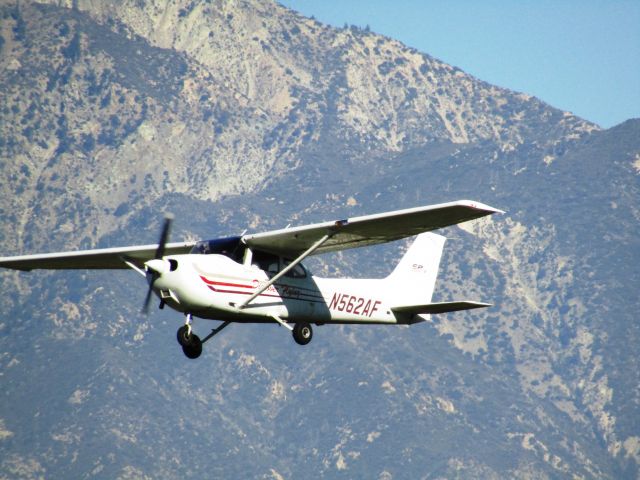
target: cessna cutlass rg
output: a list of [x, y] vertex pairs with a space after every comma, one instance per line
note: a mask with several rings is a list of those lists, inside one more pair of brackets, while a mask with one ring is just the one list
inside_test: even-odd
[[[431, 314], [485, 307], [490, 304], [471, 301], [431, 303], [445, 237], [427, 232], [496, 213], [501, 211], [474, 201], [458, 201], [273, 231], [195, 242], [167, 243], [172, 219], [166, 218], [158, 245], [149, 245], [9, 257], [0, 258], [0, 267], [22, 270], [43, 269], [133, 269], [147, 278], [149, 286], [144, 306], [145, 312], [154, 293], [158, 296], [160, 309], [166, 305], [184, 314], [185, 322], [176, 333], [186, 357], [197, 358], [202, 353], [202, 344], [231, 323], [276, 323], [292, 331], [294, 340], [301, 345], [309, 343], [313, 333], [311, 325], [338, 324], [411, 324], [423, 321]], [[384, 243], [411, 236], [418, 236], [389, 276], [383, 279], [329, 279], [314, 276], [300, 263], [310, 255]], [[195, 317], [223, 322], [202, 340], [193, 332], [192, 323]]]

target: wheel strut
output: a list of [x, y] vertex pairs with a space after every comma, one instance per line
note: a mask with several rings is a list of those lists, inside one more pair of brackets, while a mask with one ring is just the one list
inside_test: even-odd
[[185, 324], [177, 330], [177, 339], [182, 348], [185, 355], [189, 358], [194, 359], [199, 357], [202, 352], [202, 342], [196, 334], [192, 332], [192, 315], [188, 312], [185, 317]]
[[187, 313], [185, 316], [185, 325], [187, 328], [187, 335], [189, 336], [191, 335], [192, 327], [192, 321], [193, 323], [192, 315], [191, 313]]

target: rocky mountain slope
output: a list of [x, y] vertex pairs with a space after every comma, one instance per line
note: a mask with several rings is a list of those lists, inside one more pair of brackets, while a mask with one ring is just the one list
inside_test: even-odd
[[[497, 303], [489, 311], [443, 315], [429, 323], [408, 328], [321, 327], [308, 347], [297, 347], [283, 330], [271, 325], [231, 327], [209, 344], [196, 363], [183, 358], [173, 338], [181, 316], [164, 311], [144, 318], [138, 314], [146, 286], [131, 272], [0, 272], [3, 296], [0, 302], [0, 373], [4, 392], [0, 406], [0, 473], [7, 478], [63, 477], [178, 478], [190, 477], [327, 478], [637, 478], [640, 453], [638, 294], [640, 122], [633, 119], [608, 131], [523, 94], [497, 88], [398, 42], [357, 28], [333, 29], [273, 3], [261, 1], [96, 2], [79, 0], [66, 5], [22, 2], [0, 5], [0, 167], [6, 181], [0, 185], [0, 253], [13, 253], [155, 242], [163, 210], [176, 213], [175, 238], [212, 237], [470, 197], [507, 210], [506, 216], [449, 229], [436, 299], [474, 298]], [[312, 259], [308, 266], [321, 275], [385, 275], [405, 248], [402, 243]]]

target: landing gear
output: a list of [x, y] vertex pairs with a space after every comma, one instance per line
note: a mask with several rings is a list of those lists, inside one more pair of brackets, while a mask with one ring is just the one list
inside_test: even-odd
[[177, 330], [177, 338], [178, 342], [182, 347], [183, 351], [186, 356], [191, 359], [196, 359], [202, 354], [202, 342], [196, 334], [189, 331], [191, 330], [190, 325], [184, 325]]
[[192, 320], [192, 315], [188, 313], [185, 319], [185, 324], [177, 330], [177, 338], [178, 342], [182, 347], [184, 353], [188, 358], [193, 359], [198, 358], [202, 352], [202, 342], [196, 334], [192, 332], [191, 326]]
[[177, 330], [177, 341], [181, 346], [185, 355], [191, 359], [197, 359], [202, 353], [203, 344], [219, 333], [231, 323], [229, 320], [224, 322], [216, 328], [212, 329], [210, 333], [206, 337], [201, 340], [192, 330], [192, 323], [193, 319], [191, 314], [187, 312], [185, 319], [185, 324]]
[[313, 334], [312, 328], [310, 324], [306, 323], [296, 323], [292, 331], [294, 340], [300, 345], [306, 345], [311, 341]]

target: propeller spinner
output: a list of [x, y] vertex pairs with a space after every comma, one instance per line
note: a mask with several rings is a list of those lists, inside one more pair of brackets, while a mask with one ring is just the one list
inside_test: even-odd
[[170, 235], [171, 225], [174, 217], [170, 214], [166, 214], [158, 246], [153, 259], [145, 263], [145, 269], [149, 283], [149, 287], [144, 302], [142, 312], [147, 315], [153, 291], [153, 286], [155, 282], [165, 271], [165, 262], [162, 261], [165, 251], [166, 244]]

